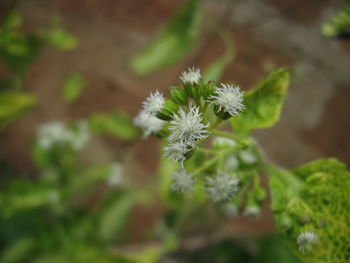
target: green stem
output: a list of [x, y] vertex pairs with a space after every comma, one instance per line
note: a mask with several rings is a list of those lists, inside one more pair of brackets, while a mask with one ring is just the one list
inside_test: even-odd
[[208, 129], [209, 131], [213, 131], [214, 133], [213, 129], [217, 127], [222, 121], [223, 120], [219, 118], [215, 118], [217, 119], [212, 123]]
[[195, 175], [199, 174], [211, 167], [213, 164], [219, 160], [220, 156], [218, 156], [214, 158], [205, 162], [204, 165], [196, 169], [193, 173]]

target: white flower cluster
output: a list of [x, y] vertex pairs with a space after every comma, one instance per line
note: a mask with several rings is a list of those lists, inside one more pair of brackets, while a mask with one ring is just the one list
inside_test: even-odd
[[90, 134], [88, 124], [84, 121], [79, 121], [74, 129], [66, 127], [64, 123], [57, 121], [46, 123], [39, 127], [38, 134], [38, 143], [39, 147], [45, 150], [50, 149], [56, 145], [68, 145], [75, 150], [80, 150], [83, 148], [90, 138]]
[[210, 196], [214, 201], [219, 202], [223, 202], [228, 200], [232, 198], [239, 190], [239, 180], [235, 175], [222, 171], [218, 171], [218, 175], [215, 177], [207, 177], [207, 191]]
[[306, 251], [311, 250], [313, 245], [318, 241], [318, 236], [313, 232], [309, 231], [305, 231], [300, 234], [297, 239], [297, 243], [299, 247], [299, 249], [301, 253], [305, 253]]
[[150, 95], [143, 103], [143, 109], [139, 113], [134, 119], [135, 126], [139, 127], [143, 132], [143, 137], [145, 138], [152, 134], [159, 132], [163, 127], [164, 121], [156, 117], [156, 113], [161, 110], [164, 104], [165, 100], [163, 96], [160, 92], [156, 91], [156, 92], [150, 94]]
[[171, 186], [174, 191], [185, 193], [190, 193], [194, 191], [194, 185], [195, 181], [193, 177], [193, 174], [187, 173], [186, 171], [182, 170], [183, 171], [176, 172], [173, 174], [172, 179], [172, 184]]
[[165, 155], [173, 160], [181, 163], [183, 167], [183, 163], [186, 159], [186, 154], [196, 147], [196, 142], [207, 137], [208, 137], [208, 133], [207, 128], [209, 124], [203, 124], [201, 114], [198, 107], [190, 105], [187, 113], [181, 108], [178, 113], [174, 115], [174, 119], [170, 123], [169, 130], [172, 132], [169, 137], [169, 145], [165, 149]]
[[215, 95], [211, 95], [210, 98], [210, 102], [218, 107], [220, 111], [222, 110], [229, 113], [232, 116], [238, 115], [240, 111], [244, 109], [243, 100], [244, 94], [240, 90], [239, 86], [234, 87], [233, 85], [225, 84], [221, 84], [222, 88], [218, 87], [216, 88]]
[[200, 70], [201, 69], [192, 67], [193, 68], [189, 68], [187, 72], [185, 71], [181, 74], [180, 78], [183, 82], [185, 84], [198, 84], [201, 78]]

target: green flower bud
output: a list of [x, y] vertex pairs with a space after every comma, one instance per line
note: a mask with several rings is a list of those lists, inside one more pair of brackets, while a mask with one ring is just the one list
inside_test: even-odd
[[266, 191], [265, 189], [261, 187], [257, 187], [257, 188], [253, 190], [255, 200], [260, 203], [261, 203], [266, 199], [267, 195]]
[[162, 109], [161, 110], [157, 112], [156, 116], [160, 119], [167, 121], [168, 121], [172, 120], [174, 115], [178, 110], [179, 106], [172, 101], [168, 99], [167, 98], [164, 104]]
[[188, 101], [188, 96], [184, 89], [179, 88], [175, 87], [172, 87], [170, 90], [170, 94], [171, 100], [177, 104], [178, 105], [187, 105]]

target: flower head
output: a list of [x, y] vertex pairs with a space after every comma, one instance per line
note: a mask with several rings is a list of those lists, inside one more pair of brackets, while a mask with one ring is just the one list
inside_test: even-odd
[[230, 174], [223, 171], [219, 171], [217, 176], [212, 178], [213, 177], [207, 177], [207, 191], [211, 198], [216, 202], [226, 201], [233, 197], [238, 191], [239, 189], [239, 181], [236, 176]]
[[134, 118], [134, 124], [142, 130], [143, 130], [143, 137], [145, 138], [152, 134], [159, 132], [162, 128], [164, 123], [164, 121], [157, 118], [155, 115], [145, 111], [146, 110], [141, 110], [138, 115]]
[[143, 108], [145, 112], [152, 113], [154, 114], [162, 109], [165, 100], [162, 94], [161, 94], [158, 90], [153, 93], [151, 93], [149, 97], [143, 102]]
[[309, 231], [305, 231], [300, 234], [297, 239], [297, 243], [299, 247], [299, 249], [301, 253], [305, 253], [307, 250], [311, 250], [312, 249], [312, 245], [317, 242], [318, 238], [316, 234], [313, 232]]
[[187, 159], [185, 155], [191, 151], [191, 147], [187, 144], [182, 141], [177, 141], [175, 142], [171, 142], [168, 146], [164, 147], [165, 152], [165, 156], [170, 158], [171, 159], [176, 162], [180, 162], [181, 164], [181, 166], [183, 166], [183, 162]]
[[244, 163], [248, 164], [252, 164], [257, 162], [258, 160], [256, 155], [250, 150], [242, 150], [241, 152], [240, 150], [239, 156]]
[[207, 128], [209, 124], [203, 124], [201, 114], [198, 107], [190, 105], [189, 113], [187, 113], [182, 109], [179, 110], [178, 114], [174, 114], [174, 119], [170, 123], [169, 130], [173, 131], [169, 138], [170, 141], [178, 141], [178, 140], [182, 141], [186, 144], [190, 145], [194, 145], [196, 141], [203, 139], [208, 137], [208, 133]]
[[193, 179], [193, 174], [187, 173], [186, 171], [182, 170], [183, 171], [175, 172], [172, 176], [172, 184], [171, 186], [174, 191], [185, 193], [189, 193], [194, 191], [193, 187], [195, 182], [194, 177]]
[[188, 83], [193, 85], [194, 84], [198, 84], [201, 78], [200, 70], [201, 69], [192, 67], [193, 68], [189, 68], [187, 72], [185, 71], [181, 74], [180, 78], [183, 82], [183, 83], [187, 84]]
[[238, 115], [240, 111], [244, 109], [244, 105], [242, 104], [243, 100], [243, 92], [241, 92], [239, 87], [238, 86], [234, 87], [233, 85], [225, 84], [221, 84], [222, 88], [217, 87], [216, 91], [216, 95], [212, 95], [210, 96], [211, 102], [215, 105], [217, 105], [220, 111], [222, 110], [229, 113], [231, 116]]

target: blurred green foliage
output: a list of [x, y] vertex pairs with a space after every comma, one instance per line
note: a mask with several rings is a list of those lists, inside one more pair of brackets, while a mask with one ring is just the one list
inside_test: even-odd
[[64, 84], [63, 93], [63, 97], [65, 101], [70, 103], [75, 101], [82, 94], [83, 90], [86, 85], [86, 81], [83, 76], [77, 73], [71, 73], [66, 80]]
[[92, 131], [97, 134], [106, 134], [111, 135], [117, 137], [121, 139], [128, 140], [134, 139], [139, 133], [128, 116], [121, 112], [113, 112], [115, 113], [104, 114], [96, 113], [91, 116], [89, 120]]
[[143, 75], [154, 71], [171, 65], [177, 62], [187, 54], [193, 47], [198, 36], [200, 29], [201, 14], [199, 5], [201, 1], [199, 0], [187, 0], [184, 4], [177, 12], [155, 39], [149, 44], [138, 54], [131, 58], [129, 65], [132, 71], [140, 75]]
[[350, 6], [348, 5], [342, 9], [335, 15], [330, 18], [325, 22], [322, 24], [321, 31], [323, 35], [330, 38], [334, 37], [338, 37], [345, 33], [349, 33], [350, 35]]

